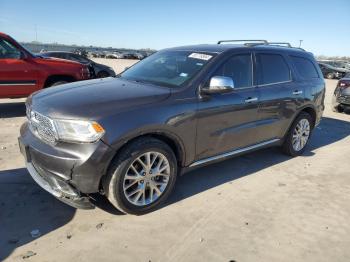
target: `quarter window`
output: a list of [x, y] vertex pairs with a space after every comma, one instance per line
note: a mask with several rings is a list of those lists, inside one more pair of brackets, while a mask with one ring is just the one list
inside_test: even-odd
[[235, 88], [251, 87], [252, 85], [252, 59], [250, 54], [246, 54], [242, 55], [237, 55], [232, 57], [227, 61], [215, 72], [213, 76], [223, 76], [232, 78], [234, 83]]
[[291, 56], [292, 61], [295, 66], [297, 71], [298, 71], [299, 75], [305, 79], [310, 79], [319, 78], [319, 76], [317, 72], [315, 67], [311, 61], [305, 58], [300, 57], [296, 56]]
[[290, 71], [289, 67], [282, 56], [277, 54], [257, 54], [258, 74], [258, 81], [259, 85], [263, 85], [277, 83], [291, 81]]

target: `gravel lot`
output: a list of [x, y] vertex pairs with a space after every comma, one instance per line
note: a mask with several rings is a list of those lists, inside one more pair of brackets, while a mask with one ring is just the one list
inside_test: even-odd
[[[336, 84], [336, 80], [327, 80], [326, 109], [322, 123], [315, 131], [306, 152], [302, 157], [290, 158], [281, 154], [277, 148], [267, 149], [193, 171], [179, 178], [175, 191], [165, 206], [155, 212], [142, 216], [122, 215], [102, 199], [95, 210], [76, 210], [60, 202], [37, 186], [27, 173], [17, 145], [17, 138], [20, 126], [25, 120], [24, 99], [0, 101], [0, 261], [21, 261], [28, 255], [28, 261], [211, 261], [318, 261], [350, 261], [350, 160], [350, 115], [330, 112], [331, 96]], [[111, 66], [119, 72], [135, 61], [97, 59]], [[40, 230], [40, 237], [33, 238], [30, 232], [35, 229]]]

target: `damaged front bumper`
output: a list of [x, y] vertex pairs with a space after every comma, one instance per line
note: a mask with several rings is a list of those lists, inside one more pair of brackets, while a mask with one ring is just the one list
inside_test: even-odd
[[85, 144], [74, 144], [62, 143], [54, 145], [47, 144], [34, 135], [30, 130], [26, 122], [21, 128], [19, 140], [19, 144], [20, 150], [25, 159], [27, 169], [29, 173], [38, 185], [61, 201], [76, 208], [87, 209], [95, 208], [90, 201], [89, 194], [99, 192], [100, 188], [100, 182], [107, 169], [109, 163], [115, 152], [107, 145], [101, 141], [95, 143]]
[[37, 184], [57, 198], [67, 204], [73, 207], [83, 209], [93, 209], [94, 205], [90, 201], [89, 197], [81, 195], [81, 193], [75, 189], [70, 185], [66, 182], [58, 179], [53, 176], [49, 177], [45, 177], [40, 174], [36, 169], [32, 163], [26, 162], [26, 166], [29, 173]]

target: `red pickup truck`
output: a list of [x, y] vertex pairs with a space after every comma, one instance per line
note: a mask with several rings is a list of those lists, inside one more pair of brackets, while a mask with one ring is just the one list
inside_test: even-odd
[[70, 82], [88, 79], [90, 78], [89, 68], [85, 65], [76, 62], [60, 59], [42, 57], [33, 54], [9, 36], [0, 32], [0, 98], [15, 98], [28, 96], [35, 91], [48, 87]]

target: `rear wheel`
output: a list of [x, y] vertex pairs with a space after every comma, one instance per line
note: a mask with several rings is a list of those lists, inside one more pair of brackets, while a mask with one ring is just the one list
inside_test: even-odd
[[312, 131], [313, 123], [312, 117], [307, 112], [301, 112], [295, 120], [289, 130], [285, 138], [284, 144], [282, 146], [283, 152], [291, 156], [297, 156], [302, 154], [305, 150], [305, 148], [309, 140]]
[[97, 74], [97, 78], [105, 78], [110, 76], [107, 72], [103, 71], [102, 71]]
[[140, 215], [152, 211], [162, 203], [170, 194], [175, 184], [177, 173], [177, 163], [175, 155], [169, 146], [158, 139], [150, 138], [141, 138], [126, 147], [112, 163], [104, 183], [104, 188], [108, 199], [116, 208], [125, 213]]

